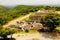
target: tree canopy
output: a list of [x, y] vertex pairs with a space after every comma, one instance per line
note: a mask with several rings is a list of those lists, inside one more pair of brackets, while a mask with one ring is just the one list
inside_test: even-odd
[[13, 34], [17, 32], [17, 29], [13, 28], [8, 29], [4, 28], [0, 29], [0, 37], [5, 38], [7, 38], [7, 36]]
[[49, 28], [50, 31], [53, 31], [56, 27], [60, 25], [60, 15], [59, 14], [49, 13], [48, 15], [41, 17], [41, 22], [44, 26]]

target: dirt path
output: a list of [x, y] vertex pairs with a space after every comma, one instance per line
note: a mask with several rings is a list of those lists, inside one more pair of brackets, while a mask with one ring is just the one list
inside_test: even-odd
[[12, 24], [16, 24], [16, 22], [24, 19], [30, 16], [32, 14], [27, 14], [29, 15], [26, 15], [22, 17], [20, 17], [11, 21], [4, 25], [3, 26], [3, 27], [7, 27]]
[[60, 39], [52, 37], [51, 36], [46, 34], [47, 33], [37, 33], [33, 34], [13, 34], [13, 38], [15, 38], [17, 40], [32, 40], [34, 38], [41, 40], [60, 40]]

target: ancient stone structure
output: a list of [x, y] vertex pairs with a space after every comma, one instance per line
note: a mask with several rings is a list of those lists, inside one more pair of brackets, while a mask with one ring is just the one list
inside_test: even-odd
[[[32, 14], [29, 18], [29, 20], [23, 20], [19, 22], [16, 22], [15, 26], [14, 24], [10, 25], [11, 28], [18, 28], [20, 30], [26, 30], [24, 29], [32, 30], [36, 30], [44, 28], [43, 27], [43, 26], [40, 22], [40, 17], [41, 15], [45, 15], [50, 12], [52, 13], [56, 12], [52, 10], [38, 10], [35, 14], [35, 16], [32, 16]], [[46, 29], [46, 28], [45, 27], [45, 29]]]
[[49, 13], [56, 13], [55, 10], [39, 10], [34, 14], [38, 16], [43, 16], [48, 14]]

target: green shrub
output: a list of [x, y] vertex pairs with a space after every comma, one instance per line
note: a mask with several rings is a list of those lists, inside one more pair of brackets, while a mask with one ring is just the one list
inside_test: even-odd
[[28, 33], [29, 31], [30, 30], [26, 29], [25, 32]]

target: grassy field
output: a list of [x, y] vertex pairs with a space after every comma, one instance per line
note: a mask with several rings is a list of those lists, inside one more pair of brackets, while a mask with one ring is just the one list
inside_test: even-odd
[[55, 11], [59, 14], [60, 14], [60, 11]]
[[29, 13], [33, 16], [35, 16], [35, 12], [31, 12]]
[[29, 20], [29, 17], [28, 17], [23, 20]]
[[[35, 12], [30, 12], [28, 13], [32, 15], [30, 16], [35, 16]], [[28, 17], [23, 20], [29, 20], [29, 17]]]
[[[32, 15], [30, 16], [35, 16], [35, 12], [30, 12], [28, 13]], [[23, 20], [29, 20], [29, 17], [28, 17]]]
[[15, 33], [17, 34], [29, 34], [38, 33], [38, 31], [36, 30], [29, 30], [29, 32], [22, 31], [20, 32]]
[[60, 31], [60, 27], [55, 28]]
[[31, 39], [26, 39], [29, 40], [40, 40], [37, 38], [33, 38]]

